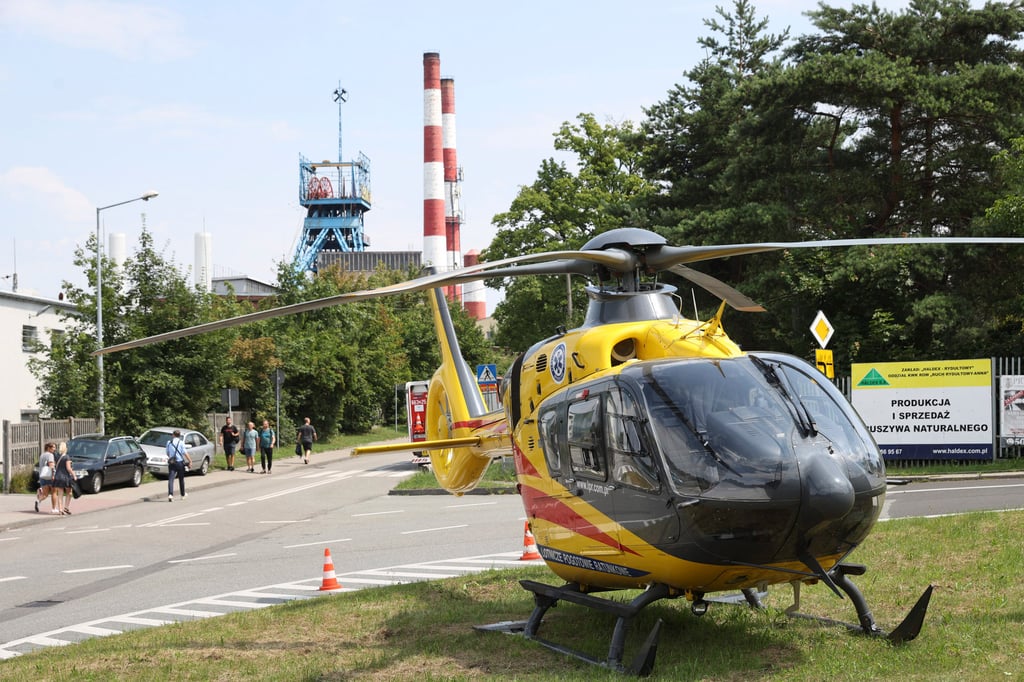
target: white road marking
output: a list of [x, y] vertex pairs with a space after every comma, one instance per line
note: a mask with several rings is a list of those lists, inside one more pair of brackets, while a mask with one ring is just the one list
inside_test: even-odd
[[192, 513], [186, 513], [164, 519], [141, 525], [140, 527], [160, 527], [178, 522], [187, 520], [201, 515], [201, 512], [196, 512]]
[[121, 633], [121, 631], [107, 628], [102, 628], [89, 625], [76, 625], [68, 628], [69, 631], [94, 636], [107, 636]]
[[19, 580], [27, 579], [27, 576], [10, 576], [12, 577], [8, 577], [0, 578], [0, 582], [5, 582]]
[[198, 604], [216, 606], [228, 606], [240, 608], [264, 608], [272, 604], [250, 601], [233, 600], [206, 598], [194, 601]]
[[147, 618], [128, 615], [122, 615], [95, 622], [121, 622], [129, 624], [133, 624], [147, 626], [159, 626], [177, 622], [172, 620]]
[[66, 534], [80, 534], [100, 532], [108, 532], [112, 529], [108, 528], [94, 528], [90, 529], [86, 529], [73, 531], [67, 531]]
[[0, 538], [0, 542], [2, 542], [10, 540], [14, 540], [23, 539], [20, 537], [3, 537], [5, 538]]
[[993, 484], [995, 485], [965, 486], [931, 488], [892, 490], [887, 490], [886, 495], [916, 494], [921, 493], [941, 493], [953, 491], [985, 490], [1003, 488], [1015, 488], [1024, 487], [1024, 484]]
[[[536, 561], [519, 562], [514, 560], [519, 552], [504, 552], [423, 563], [402, 565], [336, 575], [343, 588], [336, 590], [320, 591], [321, 577], [242, 590], [174, 604], [146, 609], [127, 614], [110, 616], [0, 644], [0, 660], [9, 659], [38, 648], [49, 646], [61, 646], [74, 643], [84, 634], [106, 635], [117, 633], [117, 623], [140, 626], [158, 626], [179, 622], [188, 618], [203, 618], [224, 615], [229, 611], [215, 611], [191, 607], [219, 606], [234, 610], [263, 608], [270, 603], [246, 600], [272, 599], [283, 601], [306, 599], [316, 596], [325, 596], [356, 591], [362, 586], [392, 585], [475, 573], [500, 564], [529, 565], [542, 562]], [[67, 639], [60, 636], [73, 634], [80, 635]], [[159, 614], [166, 614], [172, 618], [161, 618]]]
[[320, 486], [332, 484], [339, 481], [353, 476], [361, 472], [356, 471], [352, 472], [342, 472], [342, 475], [327, 477], [321, 477], [321, 479], [313, 483], [285, 489], [271, 493], [258, 497], [250, 498], [250, 501], [264, 501], [282, 496], [306, 491]]
[[72, 574], [103, 571], [134, 568], [134, 565], [113, 565], [109, 566], [88, 568], [76, 569], [69, 569], [61, 572], [67, 574]]
[[312, 519], [305, 519], [283, 520], [261, 520], [256, 523], [263, 524], [281, 524], [304, 523], [308, 522]]
[[354, 514], [352, 516], [353, 518], [374, 516], [394, 514], [405, 513], [405, 510], [394, 510], [390, 511], [386, 511], [366, 513]]
[[202, 618], [223, 615], [225, 614], [222, 612], [210, 611], [191, 609], [186, 609], [171, 607], [159, 607], [150, 609], [151, 612], [162, 613], [166, 613], [176, 615], [198, 617]]
[[208, 555], [186, 559], [170, 560], [167, 563], [173, 564], [207, 560], [231, 557], [237, 555], [237, 553], [224, 553], [226, 554], [212, 555]]
[[462, 528], [468, 527], [468, 524], [463, 524], [459, 525], [455, 525], [451, 526], [441, 527], [422, 529], [416, 530], [404, 531], [400, 534], [414, 534], [421, 533], [432, 532]]
[[326, 540], [307, 543], [287, 545], [282, 548], [288, 549], [322, 545], [326, 545], [334, 543], [349, 542], [353, 539], [350, 538], [340, 539]]
[[484, 503], [462, 504], [458, 504], [448, 505], [444, 508], [454, 509], [458, 509], [475, 507], [486, 506], [493, 506], [497, 504], [496, 502], [482, 502]]

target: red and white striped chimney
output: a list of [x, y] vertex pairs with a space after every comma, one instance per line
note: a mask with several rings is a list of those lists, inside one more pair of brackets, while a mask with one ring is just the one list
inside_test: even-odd
[[[459, 268], [462, 260], [460, 239], [461, 211], [461, 187], [457, 162], [456, 141], [455, 92], [454, 78], [441, 78], [442, 131], [443, 145], [445, 212], [447, 258], [447, 266], [450, 270]], [[459, 301], [462, 297], [461, 286], [455, 285], [447, 289], [448, 300]]]
[[[485, 288], [482, 281], [474, 281], [463, 284], [463, 306], [465, 311], [472, 317], [477, 320], [482, 320], [486, 318], [486, 303]], [[464, 257], [464, 266], [469, 267], [478, 264], [479, 260], [479, 252], [475, 250], [469, 250]]]
[[440, 57], [438, 53], [424, 53], [423, 61], [424, 69], [424, 190], [423, 259], [424, 265], [432, 265], [442, 272], [451, 268], [446, 261], [447, 242], [445, 227], [444, 173], [440, 71]]

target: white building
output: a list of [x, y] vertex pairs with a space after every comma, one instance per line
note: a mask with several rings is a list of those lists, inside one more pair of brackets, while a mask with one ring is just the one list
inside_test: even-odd
[[52, 331], [63, 333], [65, 325], [59, 316], [61, 312], [73, 312], [75, 307], [63, 301], [15, 292], [0, 291], [0, 357], [7, 359], [3, 363], [4, 390], [0, 392], [0, 420], [19, 421], [30, 421], [38, 418], [40, 411], [37, 393], [39, 383], [29, 369], [28, 364], [29, 358], [38, 357], [37, 344], [49, 345]]

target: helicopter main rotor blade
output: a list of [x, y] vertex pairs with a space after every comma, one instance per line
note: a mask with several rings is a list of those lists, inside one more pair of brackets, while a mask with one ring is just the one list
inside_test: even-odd
[[828, 248], [854, 246], [942, 244], [1024, 244], [1024, 238], [1004, 237], [912, 237], [908, 238], [878, 238], [819, 240], [792, 242], [773, 242], [708, 246], [663, 246], [656, 250], [651, 250], [646, 257], [647, 268], [653, 272], [669, 269], [674, 265], [778, 250], [816, 248]]
[[489, 278], [491, 270], [508, 270], [512, 275], [535, 274], [526, 270], [517, 273], [518, 268], [508, 267], [520, 263], [536, 263], [541, 264], [551, 261], [569, 263], [587, 262], [600, 264], [617, 270], [635, 265], [636, 258], [631, 254], [617, 250], [601, 252], [575, 251], [561, 251], [522, 255], [467, 267], [459, 270], [433, 274], [375, 289], [352, 292], [252, 313], [189, 327], [106, 347], [91, 354], [101, 355], [229, 328], [253, 322], [322, 309], [328, 307], [403, 293], [409, 293], [446, 286], [462, 282]]
[[735, 309], [744, 312], [766, 312], [765, 308], [736, 289], [716, 278], [683, 265], [679, 264], [667, 269], [670, 271], [694, 283], [725, 302]]

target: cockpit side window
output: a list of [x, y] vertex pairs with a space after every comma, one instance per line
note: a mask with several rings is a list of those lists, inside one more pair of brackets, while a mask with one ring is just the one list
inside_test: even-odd
[[602, 480], [606, 478], [606, 462], [602, 445], [601, 422], [601, 396], [598, 395], [570, 404], [568, 408], [567, 426], [570, 463], [574, 473]]
[[540, 414], [538, 425], [541, 444], [549, 472], [552, 477], [558, 477], [562, 475], [561, 464], [560, 440], [558, 426], [558, 410], [554, 407], [549, 407]]
[[656, 466], [650, 451], [642, 439], [638, 407], [636, 402], [630, 393], [616, 386], [607, 393], [605, 405], [605, 416], [608, 453], [614, 480], [622, 484], [650, 491], [658, 491], [660, 487]]

